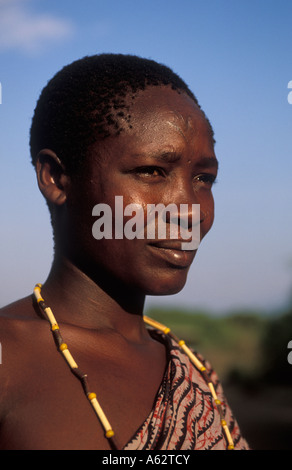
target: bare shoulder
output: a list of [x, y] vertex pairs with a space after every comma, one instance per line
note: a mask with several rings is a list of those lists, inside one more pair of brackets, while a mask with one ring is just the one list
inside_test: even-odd
[[12, 318], [16, 319], [17, 318], [19, 319], [32, 318], [34, 317], [33, 296], [27, 296], [1, 308], [0, 311], [0, 318]]
[[12, 303], [0, 309], [0, 342], [2, 346], [2, 355], [4, 350], [12, 345], [18, 349], [18, 345], [28, 341], [27, 331], [31, 328], [32, 324], [40, 323], [40, 318], [35, 310], [32, 297], [30, 296]]
[[36, 337], [38, 342], [41, 340], [43, 331], [45, 326], [43, 321], [39, 318], [34, 308], [32, 297], [27, 297], [0, 309], [0, 345], [1, 349], [0, 378], [0, 421], [7, 406], [9, 399], [19, 388], [25, 381], [28, 375], [28, 371], [33, 363], [34, 349], [34, 342]]

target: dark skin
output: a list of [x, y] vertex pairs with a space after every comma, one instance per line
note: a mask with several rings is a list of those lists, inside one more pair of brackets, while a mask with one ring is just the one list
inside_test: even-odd
[[[40, 153], [37, 170], [39, 188], [54, 210], [56, 249], [55, 258], [50, 274], [42, 289], [42, 296], [53, 312], [60, 326], [61, 333], [80, 369], [88, 374], [90, 391], [95, 393], [115, 432], [119, 448], [123, 448], [147, 417], [153, 406], [166, 366], [166, 352], [164, 344], [151, 337], [143, 321], [143, 308], [146, 295], [167, 295], [180, 291], [186, 282], [188, 271], [197, 251], [182, 252], [176, 245], [163, 246], [158, 239], [120, 240], [95, 240], [92, 235], [92, 207], [100, 201], [114, 207], [114, 196], [123, 195], [124, 204], [137, 203], [146, 208], [146, 204], [201, 204], [201, 238], [211, 229], [214, 212], [212, 184], [217, 172], [217, 163], [208, 124], [202, 113], [191, 99], [166, 87], [150, 87], [137, 95], [131, 110], [132, 129], [127, 126], [119, 136], [109, 138], [89, 150], [82, 177], [79, 181], [66, 175], [56, 155], [49, 148]], [[88, 402], [80, 385], [57, 350], [52, 338], [48, 322], [43, 319], [30, 296], [1, 310], [0, 325], [3, 362], [0, 368], [0, 449], [110, 449], [103, 430]], [[188, 218], [191, 225], [191, 212]]]

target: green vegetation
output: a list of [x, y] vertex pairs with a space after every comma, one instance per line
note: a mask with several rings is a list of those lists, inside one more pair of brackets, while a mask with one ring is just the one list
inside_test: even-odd
[[288, 344], [292, 339], [292, 307], [283, 313], [268, 314], [256, 312], [236, 312], [223, 316], [214, 316], [207, 312], [193, 311], [187, 311], [180, 309], [150, 309], [145, 313], [171, 328], [174, 333], [196, 351], [200, 352], [212, 365], [223, 383], [225, 394], [238, 421], [242, 432], [252, 449], [263, 450], [291, 450], [292, 422], [291, 408], [292, 384], [292, 366], [288, 361]]
[[221, 317], [212, 316], [206, 312], [193, 311], [195, 312], [176, 309], [157, 309], [151, 308], [146, 313], [151, 317], [170, 327], [174, 333], [196, 351], [200, 352], [212, 365], [219, 375], [222, 381], [266, 380], [280, 381], [292, 384], [292, 366], [288, 364], [287, 357], [289, 352], [287, 348], [288, 343], [292, 338], [292, 312], [274, 316], [266, 315], [256, 312], [237, 312]]

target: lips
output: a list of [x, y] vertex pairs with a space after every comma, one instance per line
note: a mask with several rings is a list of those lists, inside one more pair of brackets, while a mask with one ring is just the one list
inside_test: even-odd
[[187, 241], [177, 240], [160, 240], [149, 243], [149, 248], [154, 255], [165, 261], [170, 265], [174, 267], [181, 268], [188, 268], [191, 264], [195, 256], [196, 250], [182, 250], [182, 243]]
[[182, 251], [182, 241], [176, 240], [161, 240], [159, 241], [151, 242], [150, 245], [159, 248], [174, 250]]

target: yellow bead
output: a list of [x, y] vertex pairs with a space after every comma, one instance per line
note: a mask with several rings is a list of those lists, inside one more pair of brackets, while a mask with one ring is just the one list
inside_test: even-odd
[[168, 327], [164, 329], [163, 332], [164, 334], [168, 334], [170, 331], [170, 327], [169, 329]]
[[54, 324], [54, 326], [53, 324], [51, 330], [54, 331], [59, 329], [59, 328], [58, 324]]
[[38, 303], [42, 301], [43, 303], [44, 301], [45, 300], [41, 297], [40, 296], [37, 300]]
[[106, 437], [109, 438], [113, 437], [115, 433], [114, 432], [111, 428], [110, 430], [108, 430], [105, 434]]
[[88, 395], [88, 399], [91, 400], [95, 399], [96, 398], [96, 394], [94, 393], [89, 393]]
[[216, 399], [215, 402], [217, 405], [221, 405], [221, 401], [218, 399]]
[[228, 445], [228, 450], [234, 450], [234, 445]]
[[180, 340], [178, 344], [180, 345], [178, 346], [182, 346], [186, 343], [185, 342], [184, 340]]
[[203, 368], [202, 366], [200, 370], [201, 372], [206, 371], [206, 369], [203, 365]]
[[227, 424], [225, 420], [223, 418], [221, 421], [222, 428], [223, 426], [227, 426]]
[[61, 350], [59, 351], [63, 351], [67, 349], [68, 349], [68, 348], [67, 344], [63, 343], [62, 343], [59, 348]]

